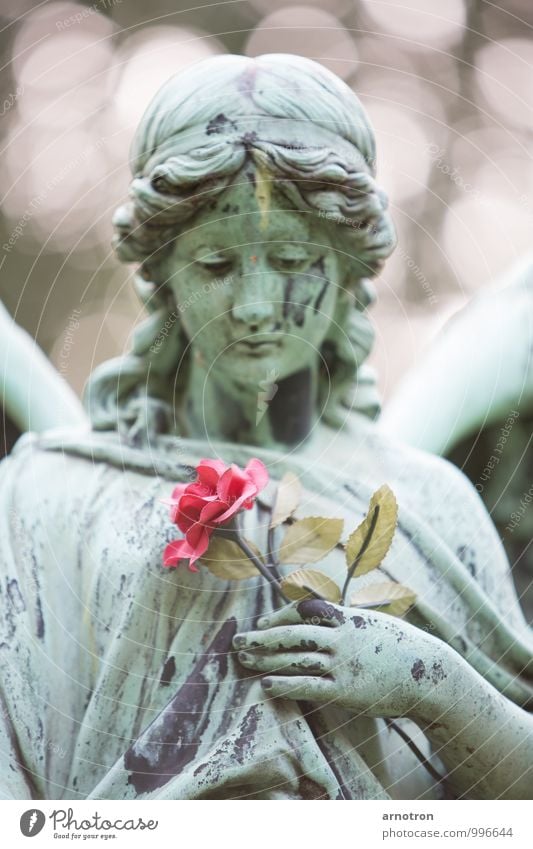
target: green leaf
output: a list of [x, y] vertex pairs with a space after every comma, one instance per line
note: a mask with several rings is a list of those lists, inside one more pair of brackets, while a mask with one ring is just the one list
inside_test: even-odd
[[[363, 521], [351, 535], [348, 540], [346, 547], [346, 561], [349, 572], [356, 561], [353, 577], [365, 574], [379, 566], [389, 550], [395, 532], [398, 511], [396, 499], [392, 491], [387, 485], [383, 485], [372, 496], [367, 515]], [[371, 535], [368, 541], [368, 536], [371, 531]]]
[[406, 586], [392, 582], [384, 582], [371, 585], [353, 594], [350, 599], [350, 605], [358, 607], [371, 607], [394, 616], [403, 616], [416, 600], [416, 594]]
[[324, 598], [334, 603], [340, 602], [341, 596], [341, 591], [335, 582], [326, 575], [316, 570], [299, 570], [290, 574], [283, 579], [281, 585], [281, 589], [288, 598], [295, 601], [315, 597], [312, 591], [317, 593]]
[[284, 522], [297, 508], [301, 498], [302, 488], [299, 478], [291, 472], [287, 472], [281, 479], [278, 486], [270, 526], [272, 528], [276, 527]]
[[[220, 579], [240, 580], [259, 575], [258, 571], [251, 561], [243, 552], [237, 543], [233, 541], [213, 534], [208, 549], [201, 559], [210, 572]], [[247, 544], [261, 560], [261, 553], [254, 544], [246, 539]]]
[[279, 558], [281, 563], [288, 563], [305, 564], [315, 562], [321, 559], [334, 548], [339, 541], [343, 528], [343, 520], [320, 517], [308, 517], [296, 522], [289, 527], [279, 549]]

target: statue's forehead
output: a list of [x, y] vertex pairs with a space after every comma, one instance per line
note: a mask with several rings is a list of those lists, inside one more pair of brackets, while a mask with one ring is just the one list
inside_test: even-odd
[[180, 241], [183, 247], [200, 243], [208, 239], [237, 244], [247, 241], [307, 241], [315, 224], [312, 219], [317, 217], [314, 211], [303, 211], [292, 208], [283, 194], [275, 189], [271, 193], [267, 209], [261, 202], [252, 168], [240, 175], [238, 180], [198, 212], [190, 224], [190, 228], [181, 234]]

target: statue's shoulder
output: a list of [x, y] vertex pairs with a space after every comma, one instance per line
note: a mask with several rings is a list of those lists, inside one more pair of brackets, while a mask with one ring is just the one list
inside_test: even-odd
[[445, 545], [456, 562], [460, 561], [465, 577], [474, 579], [514, 625], [523, 629], [524, 623], [513, 582], [508, 559], [498, 532], [484, 503], [472, 483], [458, 467], [444, 458], [405, 444], [376, 427], [375, 444], [377, 456], [381, 456], [383, 473], [389, 472], [389, 477], [382, 477], [394, 490], [399, 502], [415, 513]]
[[315, 453], [322, 453], [335, 468], [348, 470], [359, 478], [366, 478], [374, 484], [387, 483], [401, 491], [407, 501], [443, 510], [443, 494], [453, 495], [455, 501], [469, 506], [482, 504], [470, 481], [454, 464], [441, 457], [408, 444], [392, 435], [390, 431], [380, 427], [379, 421], [373, 421], [357, 413], [351, 413], [347, 417], [339, 434], [332, 435], [324, 430], [319, 448]]

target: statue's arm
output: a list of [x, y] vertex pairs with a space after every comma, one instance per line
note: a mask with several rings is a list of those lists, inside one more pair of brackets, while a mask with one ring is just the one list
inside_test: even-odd
[[424, 731], [430, 740], [434, 751], [445, 765], [450, 784], [457, 794], [470, 798], [486, 798], [531, 799], [533, 795], [533, 716], [507, 699], [454, 652], [449, 662], [450, 675], [437, 687], [429, 688], [428, 693], [413, 710], [411, 716]]

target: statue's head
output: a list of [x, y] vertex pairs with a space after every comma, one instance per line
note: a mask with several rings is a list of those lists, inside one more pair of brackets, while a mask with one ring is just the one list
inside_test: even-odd
[[178, 407], [189, 380], [191, 362], [200, 365], [210, 380], [222, 382], [230, 392], [244, 382], [282, 381], [313, 367], [319, 376], [318, 402], [326, 420], [333, 424], [349, 390], [357, 383], [358, 369], [371, 348], [372, 333], [364, 312], [372, 297], [368, 279], [377, 272], [395, 244], [384, 193], [376, 186], [374, 136], [359, 100], [348, 87], [320, 65], [299, 57], [276, 54], [253, 59], [229, 55], [208, 59], [169, 79], [149, 106], [133, 141], [131, 201], [115, 213], [115, 246], [120, 260], [137, 263], [136, 286], [151, 316], [137, 333], [132, 356], [99, 368], [89, 383], [87, 396], [96, 428], [131, 427], [148, 399], [160, 412], [158, 427], [162, 430], [178, 431]]

